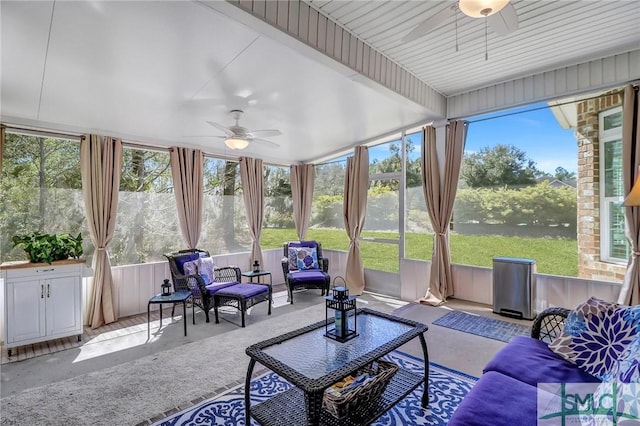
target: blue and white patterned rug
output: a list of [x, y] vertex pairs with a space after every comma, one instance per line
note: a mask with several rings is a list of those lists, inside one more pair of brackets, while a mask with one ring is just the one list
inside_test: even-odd
[[[378, 419], [373, 425], [397, 426], [410, 424], [419, 425], [446, 425], [456, 408], [478, 379], [430, 362], [429, 381], [429, 407], [425, 410], [420, 405], [422, 390], [421, 386]], [[226, 393], [175, 414], [153, 425], [158, 426], [206, 425], [215, 425], [236, 426], [245, 425], [244, 398], [244, 386], [239, 386]], [[251, 400], [253, 405], [290, 388], [291, 384], [271, 371], [253, 379], [251, 386]], [[424, 365], [422, 360], [399, 351], [394, 351], [385, 358], [408, 370], [423, 374]], [[251, 425], [259, 425], [254, 420]]]
[[524, 325], [481, 316], [458, 311], [452, 311], [437, 319], [431, 324], [441, 326], [472, 334], [505, 342], [509, 342], [512, 337], [521, 335], [530, 336], [531, 330], [531, 326]]

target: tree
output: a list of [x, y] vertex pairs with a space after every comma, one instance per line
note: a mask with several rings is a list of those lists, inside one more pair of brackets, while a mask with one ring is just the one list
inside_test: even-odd
[[535, 183], [535, 176], [539, 173], [533, 160], [527, 158], [526, 153], [513, 145], [504, 145], [500, 144], [493, 147], [484, 147], [478, 152], [465, 155], [461, 170], [461, 177], [469, 187], [476, 188], [480, 187], [513, 186], [531, 185]]
[[556, 179], [563, 182], [572, 180], [576, 178], [576, 176], [575, 172], [570, 172], [564, 168], [562, 167], [557, 167], [555, 170], [555, 176], [554, 174], [555, 179]]
[[[381, 173], [399, 172], [402, 168], [401, 143], [390, 143], [389, 148], [391, 155], [381, 160], [376, 159], [371, 162], [370, 169], [370, 173], [376, 174]], [[411, 187], [422, 186], [419, 157], [410, 161], [410, 154], [415, 150], [415, 146], [411, 140], [407, 140], [406, 145], [407, 162], [406, 171], [406, 186]], [[388, 185], [385, 181], [384, 185], [391, 186], [391, 189], [398, 190], [397, 185]]]

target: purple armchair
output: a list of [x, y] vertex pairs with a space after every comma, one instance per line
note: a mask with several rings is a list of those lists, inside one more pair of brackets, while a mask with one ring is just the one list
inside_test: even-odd
[[293, 290], [297, 288], [314, 288], [321, 289], [323, 295], [328, 294], [331, 279], [328, 273], [328, 260], [322, 256], [322, 248], [320, 243], [316, 241], [295, 241], [293, 242], [284, 243], [283, 247], [284, 251], [284, 257], [282, 260], [282, 267], [288, 291], [290, 303], [293, 304]]
[[[221, 267], [212, 269], [211, 274], [204, 273], [200, 270], [193, 269], [190, 264], [201, 258], [210, 258], [209, 253], [205, 251], [197, 249], [192, 249], [188, 250], [182, 250], [175, 253], [165, 254], [168, 260], [175, 292], [181, 290], [188, 290], [192, 292], [193, 296], [193, 303], [205, 312], [206, 322], [210, 322], [209, 315], [209, 310], [214, 307], [214, 296], [216, 292], [224, 288], [241, 283], [241, 272], [238, 267], [230, 266]], [[210, 264], [213, 265], [212, 259]]]

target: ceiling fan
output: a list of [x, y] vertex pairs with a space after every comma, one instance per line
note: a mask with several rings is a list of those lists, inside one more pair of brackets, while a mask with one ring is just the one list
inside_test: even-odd
[[[413, 41], [423, 36], [445, 24], [450, 17], [456, 16], [456, 39], [457, 37], [457, 12], [459, 11], [468, 17], [477, 18], [485, 18], [485, 25], [489, 25], [496, 34], [503, 35], [508, 34], [518, 29], [518, 19], [516, 11], [512, 4], [507, 0], [459, 0], [419, 24], [401, 39], [403, 43]], [[456, 41], [456, 51], [457, 49], [457, 39]]]
[[224, 142], [227, 147], [234, 150], [241, 150], [247, 148], [248, 145], [253, 142], [258, 142], [269, 145], [274, 148], [279, 148], [278, 144], [271, 141], [259, 138], [260, 137], [264, 137], [277, 136], [283, 134], [278, 130], [274, 129], [260, 130], [249, 130], [246, 128], [239, 125], [239, 121], [244, 111], [237, 109], [229, 111], [235, 121], [235, 125], [227, 127], [215, 122], [207, 121], [208, 124], [220, 130], [225, 133], [225, 136], [212, 136], [225, 139]]

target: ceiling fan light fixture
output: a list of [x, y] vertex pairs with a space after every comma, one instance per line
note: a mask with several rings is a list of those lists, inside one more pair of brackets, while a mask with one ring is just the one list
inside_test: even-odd
[[467, 16], [475, 18], [483, 18], [494, 14], [500, 11], [510, 0], [459, 0], [458, 5], [459, 9]]
[[248, 140], [235, 137], [231, 137], [226, 139], [225, 138], [224, 144], [229, 148], [235, 150], [240, 150], [244, 149], [249, 145], [249, 141]]

